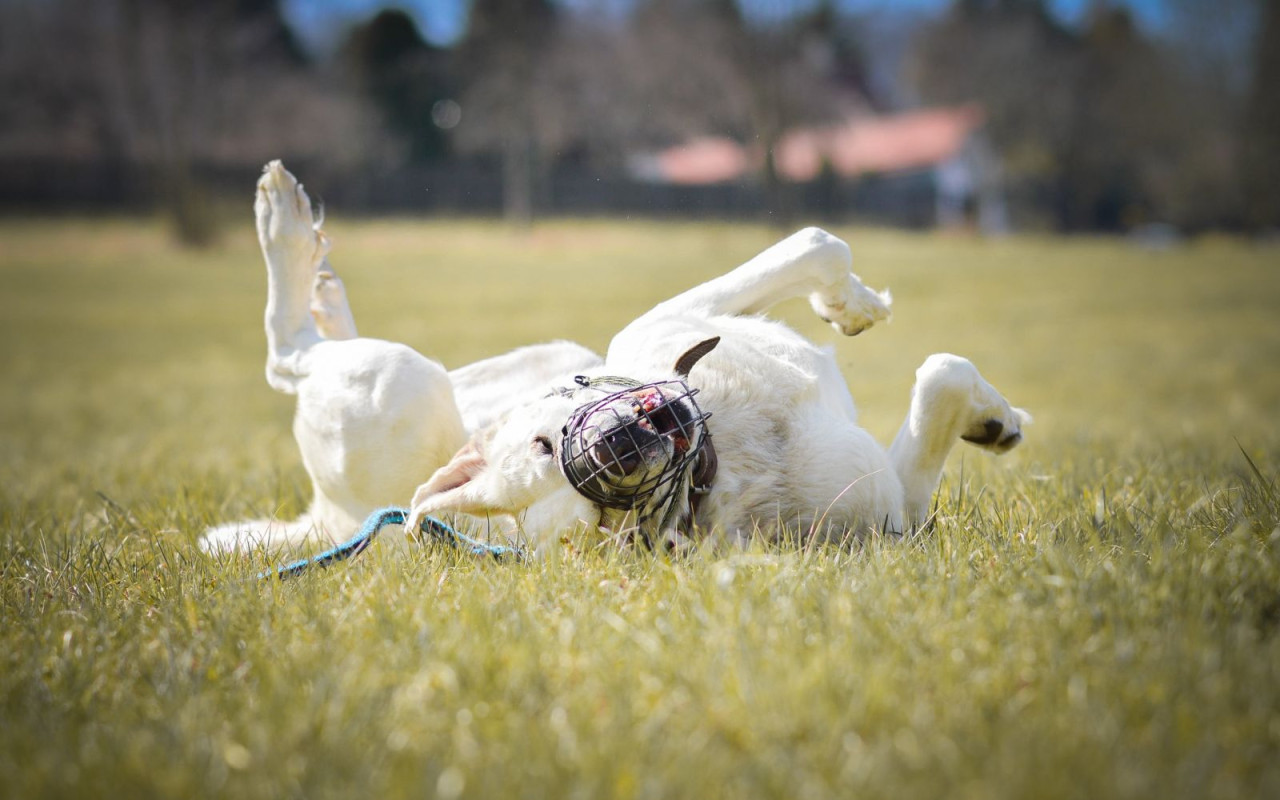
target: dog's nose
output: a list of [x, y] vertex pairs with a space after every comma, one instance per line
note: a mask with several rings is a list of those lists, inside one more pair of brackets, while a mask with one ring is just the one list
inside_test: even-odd
[[620, 427], [604, 435], [591, 448], [591, 456], [603, 470], [618, 477], [631, 476], [645, 463], [644, 453], [646, 445], [652, 444], [649, 440], [656, 438], [652, 434], [633, 424]]
[[618, 476], [626, 476], [632, 474], [644, 462], [639, 449], [627, 436], [614, 433], [604, 437], [591, 448], [592, 457], [605, 471]]

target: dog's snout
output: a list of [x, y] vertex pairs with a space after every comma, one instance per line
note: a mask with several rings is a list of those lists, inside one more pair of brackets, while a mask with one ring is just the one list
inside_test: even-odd
[[602, 436], [590, 449], [591, 456], [602, 469], [618, 477], [631, 476], [646, 463], [645, 450], [656, 443], [656, 437], [633, 423], [621, 426]]
[[[597, 401], [578, 407], [565, 426], [560, 461], [561, 470], [579, 492], [604, 508], [635, 509], [653, 501], [661, 488], [667, 487], [666, 499], [677, 491], [689, 457], [706, 437], [702, 416], [691, 396], [696, 392], [681, 382], [664, 382], [624, 388]], [[600, 386], [593, 384], [589, 388], [599, 390]]]
[[611, 473], [621, 475], [630, 475], [641, 465], [642, 459], [638, 449], [624, 437], [612, 434], [599, 440], [591, 449], [591, 456], [602, 468]]

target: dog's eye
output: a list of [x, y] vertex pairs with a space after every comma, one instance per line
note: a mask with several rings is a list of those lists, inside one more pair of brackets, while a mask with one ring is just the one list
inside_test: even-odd
[[553, 445], [549, 438], [545, 436], [537, 436], [533, 441], [533, 447], [536, 452], [542, 455], [549, 456], [553, 454]]

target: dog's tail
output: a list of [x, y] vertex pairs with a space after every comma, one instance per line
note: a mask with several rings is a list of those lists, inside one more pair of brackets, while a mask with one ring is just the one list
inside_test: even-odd
[[335, 538], [314, 520], [309, 513], [289, 522], [272, 519], [245, 520], [213, 527], [206, 530], [199, 540], [199, 546], [202, 551], [212, 554], [249, 551], [260, 548], [272, 552], [311, 543], [329, 544]]

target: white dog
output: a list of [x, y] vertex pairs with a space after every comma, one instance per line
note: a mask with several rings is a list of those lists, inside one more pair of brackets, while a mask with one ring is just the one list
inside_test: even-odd
[[612, 340], [605, 361], [584, 348], [565, 342], [529, 347], [452, 372], [403, 345], [358, 337], [342, 286], [326, 262], [328, 246], [301, 185], [275, 161], [260, 179], [255, 207], [258, 232], [268, 270], [267, 379], [273, 389], [298, 396], [294, 431], [316, 495], [308, 514], [292, 523], [263, 520], [223, 526], [205, 534], [205, 548], [226, 548], [249, 542], [294, 543], [313, 535], [330, 541], [347, 537], [373, 509], [413, 498], [409, 529], [424, 515], [450, 513], [507, 518], [536, 547], [578, 527], [673, 544], [710, 534], [741, 543], [756, 535], [846, 536], [873, 530], [904, 532], [925, 522], [947, 453], [959, 439], [1002, 453], [1018, 444], [1027, 414], [1009, 405], [966, 358], [933, 355], [919, 368], [906, 419], [888, 452], [857, 424], [853, 401], [832, 355], [778, 322], [756, 316], [780, 301], [802, 296], [839, 331], [851, 336], [888, 317], [889, 296], [870, 291], [852, 272], [848, 245], [814, 227], [794, 234], [735, 270], [662, 303], [627, 326]]

